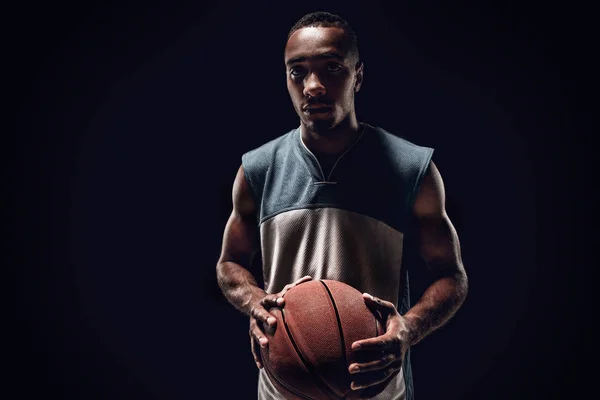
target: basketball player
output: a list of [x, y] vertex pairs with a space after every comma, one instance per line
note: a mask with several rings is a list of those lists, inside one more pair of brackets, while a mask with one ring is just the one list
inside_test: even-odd
[[[442, 178], [432, 159], [433, 149], [416, 145], [381, 128], [357, 120], [354, 99], [362, 84], [364, 72], [354, 31], [341, 17], [324, 12], [316, 12], [302, 17], [290, 30], [284, 53], [288, 92], [300, 120], [299, 126], [263, 145], [244, 154], [233, 187], [233, 210], [225, 228], [222, 251], [217, 267], [217, 278], [222, 291], [232, 305], [250, 317], [251, 350], [259, 369], [258, 396], [260, 400], [282, 399], [263, 369], [258, 346], [269, 346], [263, 329], [278, 329], [269, 309], [275, 305], [285, 306], [282, 296], [290, 287], [311, 279], [330, 279], [345, 282], [361, 291], [368, 306], [386, 316], [386, 334], [352, 344], [353, 352], [379, 348], [381, 356], [368, 362], [348, 366], [354, 377], [352, 389], [368, 388], [366, 393], [376, 399], [413, 399], [413, 390], [409, 351], [410, 347], [447, 322], [462, 304], [467, 293], [467, 277], [462, 264], [458, 237], [446, 212]], [[435, 278], [417, 303], [410, 307], [407, 270], [401, 263], [404, 235], [415, 234], [418, 240], [420, 253]], [[255, 253], [260, 250], [262, 254], [264, 289], [259, 286], [248, 269]]]

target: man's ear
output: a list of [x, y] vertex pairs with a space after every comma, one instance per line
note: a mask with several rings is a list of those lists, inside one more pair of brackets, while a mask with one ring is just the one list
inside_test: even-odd
[[362, 61], [358, 61], [356, 64], [356, 76], [355, 89], [354, 87], [355, 93], [359, 91], [362, 85], [363, 81], [364, 69], [364, 65]]

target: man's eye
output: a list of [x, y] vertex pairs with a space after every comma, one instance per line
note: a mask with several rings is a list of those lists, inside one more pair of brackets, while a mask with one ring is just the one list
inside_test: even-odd
[[296, 68], [294, 68], [290, 70], [290, 74], [293, 76], [299, 76], [303, 74], [303, 70]]
[[342, 67], [338, 64], [328, 64], [327, 69], [328, 67], [328, 71], [332, 72], [336, 72], [340, 70], [341, 68]]

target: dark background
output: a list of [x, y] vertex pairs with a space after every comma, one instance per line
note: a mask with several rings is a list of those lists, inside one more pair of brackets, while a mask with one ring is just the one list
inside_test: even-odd
[[[320, 9], [341, 14], [356, 28], [366, 76], [356, 102], [359, 119], [436, 150], [434, 157], [446, 184], [448, 212], [459, 233], [470, 284], [469, 299], [450, 323], [413, 348], [416, 399], [578, 398], [593, 376], [579, 361], [587, 356], [588, 314], [582, 310], [589, 296], [583, 284], [593, 266], [585, 259], [587, 204], [584, 191], [587, 139], [575, 125], [576, 78], [582, 75], [589, 30], [583, 9], [538, 3], [486, 2], [486, 6], [424, 2], [396, 5], [374, 1], [353, 5], [232, 2], [147, 2], [59, 2], [6, 13], [13, 27], [9, 36], [16, 73], [6, 77], [19, 88], [12, 102], [22, 106], [17, 130], [6, 132], [11, 156], [9, 226], [14, 228], [10, 271], [17, 271], [14, 339], [6, 343], [11, 374], [6, 378], [17, 387], [19, 399], [42, 395], [62, 399], [154, 399], [255, 398], [257, 371], [250, 355], [247, 320], [227, 303], [216, 285], [215, 270], [224, 226], [231, 209], [231, 186], [243, 153], [296, 127], [298, 122], [286, 90], [282, 51], [288, 30], [303, 14]], [[416, 267], [412, 287], [415, 302], [424, 288], [427, 276]], [[409, 247], [406, 261], [421, 265]]]

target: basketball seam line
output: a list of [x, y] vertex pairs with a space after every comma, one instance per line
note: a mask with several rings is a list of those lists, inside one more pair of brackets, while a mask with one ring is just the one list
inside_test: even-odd
[[347, 358], [345, 340], [341, 320], [334, 298], [329, 288], [325, 282], [321, 280], [320, 281], [325, 288], [329, 296], [335, 312], [336, 318], [338, 325], [338, 330], [340, 334], [341, 345], [341, 349], [344, 359], [344, 365], [347, 366]]
[[284, 308], [282, 308], [282, 317], [284, 324], [284, 326], [287, 332], [291, 342], [295, 349], [297, 354], [309, 372], [312, 377], [314, 382], [323, 390], [327, 393], [333, 396], [335, 399], [342, 400], [336, 393], [331, 390], [325, 382], [323, 382], [314, 369], [308, 362], [304, 357], [297, 345], [289, 328], [285, 319], [285, 315]]

